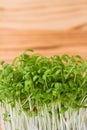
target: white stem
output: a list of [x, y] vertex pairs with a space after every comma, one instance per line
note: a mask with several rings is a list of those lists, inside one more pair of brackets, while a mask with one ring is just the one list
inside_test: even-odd
[[[47, 106], [45, 104], [43, 107], [42, 112], [40, 109], [37, 114], [38, 115], [33, 115], [32, 117], [27, 114], [23, 109], [22, 112], [19, 116], [18, 114], [18, 110], [19, 111], [21, 107], [22, 106], [17, 103], [16, 104], [15, 108], [13, 108], [9, 105], [7, 104], [4, 110], [4, 106], [1, 111], [2, 112], [1, 115], [1, 120], [2, 130], [16, 130], [14, 129], [23, 130], [87, 130], [87, 109], [81, 108], [77, 111], [75, 111], [71, 109], [67, 110], [64, 114], [60, 114], [58, 111], [58, 110], [60, 111], [61, 109], [61, 105], [59, 104], [54, 105], [53, 103], [50, 110], [52, 114], [50, 114]], [[4, 121], [3, 118], [3, 114], [6, 110], [10, 115], [9, 119], [8, 121]], [[29, 99], [29, 105], [31, 111], [32, 109], [31, 101]]]

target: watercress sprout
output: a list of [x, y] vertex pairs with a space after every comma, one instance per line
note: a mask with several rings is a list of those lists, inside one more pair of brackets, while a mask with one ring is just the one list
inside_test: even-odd
[[[37, 130], [46, 130], [50, 128], [49, 130], [58, 130], [56, 129], [64, 130], [68, 130], [65, 119], [72, 115], [75, 120], [74, 114], [75, 112], [78, 117], [78, 112], [82, 111], [83, 112], [87, 107], [87, 61], [82, 58], [82, 57], [77, 55], [75, 56], [71, 56], [71, 57], [65, 54], [66, 55], [59, 56], [55, 55], [47, 58], [47, 57], [34, 54], [30, 55], [26, 52], [33, 51], [29, 49], [19, 56], [14, 59], [12, 63], [13, 64], [7, 64], [4, 62], [0, 62], [1, 67], [0, 72], [0, 99], [1, 105], [6, 111], [7, 114], [9, 110], [9, 118], [12, 117], [11, 113], [15, 114], [21, 112], [21, 113], [25, 113], [24, 116], [26, 119], [31, 118], [35, 118]], [[63, 125], [63, 128], [60, 128], [61, 124], [62, 123], [64, 119], [66, 125]], [[29, 129], [26, 125], [26, 130], [33, 130], [33, 126]], [[44, 121], [46, 124], [41, 125], [40, 121]], [[72, 126], [73, 128], [72, 122], [69, 130], [73, 129]], [[22, 129], [23, 130], [24, 126], [21, 126], [20, 130]], [[49, 126], [48, 127], [46, 122], [48, 122]], [[54, 127], [53, 122], [55, 122], [55, 126]], [[43, 113], [46, 114], [44, 117]], [[70, 115], [67, 116], [68, 112]], [[76, 130], [81, 130], [77, 128]], [[17, 115], [18, 119], [20, 118]], [[81, 116], [81, 113], [80, 114], [79, 116]], [[17, 127], [14, 128], [17, 129]], [[70, 118], [72, 121], [71, 117]], [[35, 126], [35, 121], [34, 124]]]

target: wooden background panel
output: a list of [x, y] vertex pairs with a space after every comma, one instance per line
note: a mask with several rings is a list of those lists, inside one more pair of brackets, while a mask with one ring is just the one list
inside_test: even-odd
[[33, 1], [27, 0], [18, 0], [14, 1], [10, 0], [0, 0], [0, 9], [1, 7], [0, 16], [0, 27], [4, 27], [22, 29], [31, 29], [36, 30], [34, 29], [50, 30], [62, 30], [71, 29], [79, 27], [82, 27], [84, 30], [86, 25], [87, 28], [87, 15], [86, 17], [87, 11], [87, 0], [75, 0], [71, 1], [67, 0], [31, 0]]
[[11, 62], [12, 58], [18, 55], [22, 52], [27, 48], [31, 48], [35, 50], [35, 53], [39, 53], [43, 55], [50, 56], [48, 55], [58, 54], [60, 55], [64, 53], [67, 53], [71, 55], [74, 54], [79, 54], [86, 58], [87, 42], [87, 0], [72, 0], [74, 1], [64, 0], [35, 0], [30, 1], [28, 0], [14, 0], [16, 1], [8, 0], [0, 0], [0, 57], [1, 61], [3, 59], [7, 62]]
[[0, 43], [3, 43], [1, 44], [0, 45], [0, 59], [3, 60], [3, 59], [8, 62], [9, 62], [13, 59], [12, 58], [18, 55], [26, 49], [29, 48], [31, 48], [35, 50], [35, 53], [38, 53], [42, 55], [49, 56], [55, 54], [61, 55], [62, 54], [66, 53], [71, 55], [74, 54], [79, 54], [83, 56], [85, 58], [87, 58], [86, 56], [87, 54], [87, 32], [83, 32], [73, 31], [69, 32], [69, 31], [64, 32], [52, 31], [26, 31], [11, 29], [2, 29], [1, 33], [0, 34], [1, 38], [0, 39]]

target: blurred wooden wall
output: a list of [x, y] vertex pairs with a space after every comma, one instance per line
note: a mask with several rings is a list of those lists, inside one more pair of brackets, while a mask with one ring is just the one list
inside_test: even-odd
[[14, 0], [16, 1], [8, 0], [0, 0], [0, 60], [4, 60], [7, 62], [11, 62], [12, 58], [18, 55], [22, 52], [27, 48], [31, 48], [35, 50], [35, 53], [40, 53], [38, 54], [49, 56], [55, 54], [61, 55], [62, 54], [66, 53], [71, 55], [74, 54], [79, 54], [85, 58], [87, 59], [86, 54], [87, 56], [87, 0], [72, 0], [74, 1], [66, 0], [31, 0], [33, 1], [27, 0]]

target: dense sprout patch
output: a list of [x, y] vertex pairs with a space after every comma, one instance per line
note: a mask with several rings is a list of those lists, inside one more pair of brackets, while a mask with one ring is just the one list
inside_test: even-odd
[[87, 93], [87, 61], [83, 60], [80, 56], [73, 56], [69, 57], [68, 55], [64, 55], [60, 56], [55, 55], [48, 58], [46, 57], [34, 54], [30, 55], [25, 52], [24, 53], [17, 57], [13, 60], [12, 64], [7, 64], [3, 62], [1, 62], [0, 76], [0, 100], [2, 104], [6, 104], [6, 103], [10, 104], [13, 107], [15, 107], [16, 103], [20, 103], [21, 104], [21, 108], [26, 111], [30, 111], [29, 102], [28, 103], [29, 99], [31, 103], [33, 108], [33, 112], [38, 112], [39, 108], [40, 110], [45, 104], [50, 109], [51, 104], [55, 104], [60, 103], [61, 105], [61, 111], [59, 111], [64, 113], [64, 112], [70, 108], [74, 109], [85, 108], [87, 107], [87, 101], [86, 103]]

